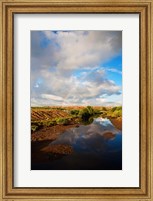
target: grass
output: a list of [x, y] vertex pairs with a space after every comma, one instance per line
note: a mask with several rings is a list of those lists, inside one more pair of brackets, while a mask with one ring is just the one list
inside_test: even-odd
[[67, 118], [58, 118], [57, 120], [56, 118], [56, 123], [60, 125], [68, 125], [70, 122], [71, 121]]
[[43, 127], [49, 127], [57, 125], [67, 125], [71, 122], [71, 118], [57, 118], [53, 120], [44, 120], [32, 121], [31, 124], [31, 131], [34, 132]]

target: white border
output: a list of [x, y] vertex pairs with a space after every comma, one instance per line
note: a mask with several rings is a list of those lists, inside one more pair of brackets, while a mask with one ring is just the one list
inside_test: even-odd
[[[17, 187], [139, 187], [139, 18], [138, 14], [67, 14], [43, 14], [39, 15], [33, 14], [16, 14], [14, 17], [14, 70], [14, 186]], [[123, 46], [123, 171], [62, 171], [31, 171], [30, 168], [30, 31], [33, 30], [122, 30]]]

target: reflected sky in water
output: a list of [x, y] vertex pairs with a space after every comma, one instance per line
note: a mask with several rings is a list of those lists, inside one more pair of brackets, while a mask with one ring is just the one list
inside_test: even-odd
[[51, 143], [50, 146], [53, 144], [64, 144], [73, 146], [74, 153], [70, 155], [64, 157], [59, 160], [53, 162], [52, 167], [54, 169], [91, 169], [100, 170], [104, 169], [109, 170], [113, 169], [115, 170], [122, 169], [122, 131], [118, 130], [111, 122], [109, 119], [100, 117], [95, 119], [90, 125], [81, 125], [78, 127], [72, 128], [66, 131], [56, 140]]
[[[93, 123], [89, 125], [84, 126], [84, 125], [74, 128], [72, 128], [65, 132], [56, 140], [49, 145], [56, 144], [67, 144], [72, 146], [75, 152], [85, 152], [90, 153], [88, 152], [95, 153], [101, 153], [111, 151], [116, 151], [120, 149], [121, 149], [121, 131], [115, 128], [109, 119], [97, 118], [98, 119], [94, 119]], [[108, 137], [107, 138], [107, 133], [112, 133], [113, 135]]]

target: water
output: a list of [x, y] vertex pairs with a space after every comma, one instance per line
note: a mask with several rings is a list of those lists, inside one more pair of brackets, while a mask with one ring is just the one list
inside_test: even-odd
[[72, 154], [68, 155], [62, 157], [57, 160], [51, 161], [47, 169], [66, 170], [122, 170], [122, 131], [116, 129], [109, 119], [100, 117], [95, 119], [91, 124], [87, 125], [81, 125], [78, 127], [72, 128], [66, 131], [56, 140], [51, 143], [50, 146], [54, 144], [60, 144], [71, 145], [74, 150]]

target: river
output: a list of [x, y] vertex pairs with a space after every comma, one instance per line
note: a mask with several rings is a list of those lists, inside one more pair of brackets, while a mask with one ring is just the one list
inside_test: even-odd
[[49, 169], [62, 170], [122, 170], [122, 131], [117, 129], [111, 122], [109, 119], [100, 117], [94, 119], [92, 123], [88, 125], [81, 125], [78, 127], [72, 128], [66, 131], [50, 144], [50, 146], [59, 144], [70, 145], [73, 149], [73, 153], [69, 155], [66, 155], [56, 160], [51, 161], [50, 166], [49, 164]]

